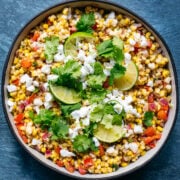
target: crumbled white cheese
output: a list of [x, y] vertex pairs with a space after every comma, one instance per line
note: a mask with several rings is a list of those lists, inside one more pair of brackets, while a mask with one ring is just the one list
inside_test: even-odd
[[124, 54], [125, 58], [125, 63], [128, 64], [131, 60], [131, 54], [127, 53]]
[[115, 19], [115, 13], [116, 12], [112, 11], [108, 14], [107, 19]]
[[50, 74], [50, 65], [43, 65], [42, 69], [41, 67], [41, 72], [45, 74]]
[[168, 78], [165, 78], [164, 82], [169, 84], [171, 82], [171, 78], [170, 77], [166, 77]]
[[58, 76], [59, 75], [51, 74], [49, 75], [47, 75], [47, 80], [50, 81], [57, 80]]
[[7, 88], [8, 92], [13, 92], [17, 90], [17, 87], [15, 85], [11, 84], [12, 85], [7, 85]]
[[54, 61], [57, 62], [63, 62], [63, 61], [65, 57], [65, 55], [63, 54], [58, 53], [54, 55]]
[[34, 106], [33, 109], [37, 112], [35, 113], [39, 114], [40, 110], [39, 106]]
[[31, 85], [27, 87], [27, 90], [31, 92], [35, 91], [35, 87], [32, 85]]
[[48, 83], [44, 83], [43, 86], [44, 90], [47, 91], [48, 89]]
[[145, 47], [148, 46], [148, 43], [146, 38], [144, 37], [146, 36], [141, 36], [140, 45], [141, 47]]
[[33, 138], [31, 143], [33, 146], [38, 145], [40, 145], [42, 143], [39, 139]]
[[39, 98], [35, 98], [33, 102], [34, 105], [37, 106], [41, 106], [43, 103], [41, 99]]
[[151, 70], [154, 70], [155, 68], [155, 63], [149, 63], [148, 66]]
[[111, 155], [114, 154], [114, 155], [118, 153], [118, 152], [115, 148], [115, 146], [110, 146], [112, 147], [109, 147], [106, 149], [106, 153]]
[[73, 111], [71, 114], [71, 116], [74, 118], [72, 119], [79, 120], [81, 118], [83, 118], [87, 116], [90, 110], [90, 106], [84, 106], [86, 107], [82, 107], [78, 110]]
[[135, 134], [139, 134], [143, 133], [143, 129], [141, 125], [134, 125], [134, 132]]
[[171, 90], [172, 89], [171, 85], [167, 84], [169, 85], [166, 85], [165, 87], [167, 90]]
[[153, 85], [154, 85], [152, 80], [149, 80], [147, 84], [147, 86], [153, 87]]
[[60, 151], [60, 155], [63, 157], [70, 157], [75, 156], [75, 154], [65, 149], [61, 149]]
[[86, 58], [85, 51], [81, 50], [79, 50], [77, 57], [80, 61], [84, 62]]
[[69, 135], [71, 139], [73, 139], [77, 136], [79, 131], [81, 128], [80, 126], [76, 126], [78, 127], [73, 128], [75, 129], [69, 128]]
[[121, 104], [118, 103], [113, 106], [115, 113], [116, 111], [119, 115], [121, 113], [123, 108]]
[[51, 108], [53, 104], [51, 103], [53, 102], [44, 102], [44, 106], [46, 110], [47, 109]]
[[7, 104], [9, 107], [9, 112], [12, 112], [14, 104], [16, 103], [14, 102], [13, 102], [9, 100], [8, 99]]
[[125, 149], [130, 149], [133, 153], [137, 153], [138, 149], [138, 144], [134, 142], [128, 144], [127, 142], [124, 146]]
[[130, 38], [129, 41], [130, 45], [134, 46], [136, 43], [134, 39]]
[[45, 92], [45, 101], [48, 102], [52, 101], [53, 99], [53, 95], [52, 97], [51, 93], [47, 92], [46, 94]]
[[35, 87], [39, 87], [39, 82], [37, 81], [33, 81], [33, 84]]
[[100, 145], [100, 144], [99, 140], [95, 137], [93, 137], [93, 141], [96, 147], [99, 147]]

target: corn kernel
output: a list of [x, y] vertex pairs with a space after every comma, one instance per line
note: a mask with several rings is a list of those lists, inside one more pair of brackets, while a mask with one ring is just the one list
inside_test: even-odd
[[162, 132], [163, 130], [163, 128], [159, 126], [157, 128], [158, 131]]
[[123, 162], [121, 164], [122, 167], [126, 167], [128, 164], [129, 163]]

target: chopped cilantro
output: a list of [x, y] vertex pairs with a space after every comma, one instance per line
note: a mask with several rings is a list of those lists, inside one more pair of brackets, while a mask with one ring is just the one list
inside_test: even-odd
[[52, 71], [53, 73], [58, 75], [59, 76], [56, 81], [51, 82], [57, 85], [63, 86], [77, 90], [77, 91], [81, 91], [82, 89], [82, 82], [80, 82], [79, 78], [81, 74], [80, 68], [81, 70], [81, 64], [80, 66], [79, 62], [73, 60], [69, 60], [64, 66], [61, 66], [57, 68], [52, 69]]
[[117, 63], [121, 63], [123, 61], [124, 57], [123, 48], [123, 44], [122, 40], [118, 39], [120, 38], [114, 37], [113, 40], [106, 40], [101, 43], [97, 46], [98, 55], [101, 56], [105, 57], [106, 58], [113, 58]]
[[59, 118], [55, 118], [52, 122], [50, 128], [50, 130], [52, 133], [53, 134], [51, 139], [53, 140], [64, 139], [67, 137], [69, 131], [69, 127], [65, 121]]
[[150, 126], [152, 126], [152, 122], [154, 114], [154, 113], [150, 111], [146, 111], [148, 112], [145, 112], [143, 121], [145, 125], [149, 127]]
[[93, 151], [94, 151], [98, 148], [96, 148], [94, 143], [92, 139], [93, 138], [91, 138], [86, 135], [77, 135], [74, 139], [73, 143], [73, 147], [76, 152], [82, 153], [86, 153], [92, 150]]
[[31, 110], [29, 113], [30, 117], [34, 122], [36, 124], [41, 124], [39, 125], [43, 128], [47, 128], [52, 134], [52, 136], [51, 138], [56, 140], [58, 139], [62, 139], [66, 138], [66, 137], [68, 133], [69, 127], [63, 119], [62, 119], [51, 110], [43, 109], [41, 109], [38, 115], [34, 115], [34, 114]]
[[111, 70], [110, 73], [109, 81], [109, 85], [113, 85], [114, 79], [119, 78], [125, 74], [126, 68], [121, 65], [120, 66], [117, 62]]
[[68, 117], [71, 113], [72, 112], [81, 108], [81, 104], [79, 103], [70, 105], [66, 104], [62, 104], [60, 105], [63, 116]]
[[45, 56], [47, 61], [52, 61], [54, 57], [54, 56], [57, 52], [57, 48], [59, 44], [59, 37], [55, 36], [53, 36], [45, 38]]
[[92, 27], [95, 23], [95, 18], [94, 13], [90, 12], [92, 13], [87, 14], [83, 14], [80, 19], [77, 23], [76, 25], [77, 31], [79, 31], [83, 32], [92, 33], [93, 30]]
[[90, 122], [90, 125], [85, 127], [83, 130], [83, 133], [89, 137], [92, 137], [94, 133], [94, 131], [97, 127], [97, 123]]
[[123, 120], [125, 116], [125, 112], [124, 110], [119, 114], [115, 112], [113, 106], [114, 104], [107, 103], [105, 104], [100, 104], [96, 106], [93, 110], [90, 115], [90, 121], [93, 122], [99, 123], [105, 125], [106, 128], [108, 129], [112, 127], [112, 125], [122, 125], [122, 120]]

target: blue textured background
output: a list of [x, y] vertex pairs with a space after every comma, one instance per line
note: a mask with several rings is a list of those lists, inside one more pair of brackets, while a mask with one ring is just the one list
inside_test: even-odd
[[[10, 131], [2, 111], [2, 106], [0, 103], [0, 180], [41, 180], [60, 179], [71, 180], [71, 178], [62, 176], [43, 166], [36, 161], [22, 149], [12, 135]], [[141, 16], [155, 28], [160, 33], [167, 43], [174, 58], [177, 72], [180, 73], [180, 6], [180, 0], [127, 0], [114, 0], [114, 2], [118, 2], [124, 6], [132, 10]], [[21, 28], [33, 17], [43, 10], [61, 1], [62, 0], [0, 0], [0, 72], [2, 75], [2, 66], [4, 63], [9, 49], [13, 40]], [[174, 128], [166, 144], [159, 154], [147, 165], [139, 170], [123, 178], [125, 180], [131, 179], [146, 180], [179, 180], [180, 178], [180, 113], [179, 115]]]

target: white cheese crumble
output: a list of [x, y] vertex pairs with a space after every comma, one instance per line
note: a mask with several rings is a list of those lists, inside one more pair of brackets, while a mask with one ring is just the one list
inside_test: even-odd
[[52, 97], [51, 93], [47, 92], [46, 94], [45, 92], [45, 101], [48, 102], [52, 101], [53, 99], [53, 95]]
[[124, 149], [130, 149], [133, 153], [137, 153], [138, 151], [138, 144], [134, 142], [128, 144], [127, 142], [124, 147], [126, 148]]
[[100, 144], [99, 140], [95, 137], [92, 138], [94, 143], [97, 148], [98, 146], [99, 148]]
[[78, 131], [82, 128], [79, 126], [75, 127], [74, 129], [70, 128], [69, 129], [69, 135], [71, 139], [73, 139], [78, 135]]
[[70, 157], [75, 156], [75, 154], [65, 149], [61, 149], [60, 151], [60, 155], [63, 157]]
[[154, 85], [153, 81], [151, 80], [149, 80], [147, 84], [147, 86], [153, 87]]
[[115, 148], [115, 146], [110, 146], [112, 147], [108, 147], [106, 150], [106, 153], [112, 155], [113, 154], [114, 155], [118, 153], [118, 152]]
[[113, 106], [115, 113], [116, 111], [119, 115], [121, 113], [123, 108], [121, 104], [118, 103]]
[[17, 87], [15, 85], [11, 84], [12, 85], [7, 85], [7, 88], [8, 92], [13, 92], [17, 90]]
[[26, 89], [31, 92], [32, 92], [36, 89], [35, 88], [33, 85], [31, 85], [26, 88]]
[[38, 145], [40, 145], [42, 142], [38, 139], [33, 138], [31, 143], [33, 146]]
[[134, 132], [135, 134], [139, 134], [143, 133], [143, 129], [141, 125], [134, 125]]
[[37, 106], [41, 106], [43, 103], [41, 99], [39, 98], [35, 98], [33, 102], [34, 105]]
[[151, 70], [154, 70], [155, 68], [155, 63], [149, 63], [148, 66]]
[[41, 68], [41, 72], [45, 74], [50, 74], [50, 65], [45, 65]]

